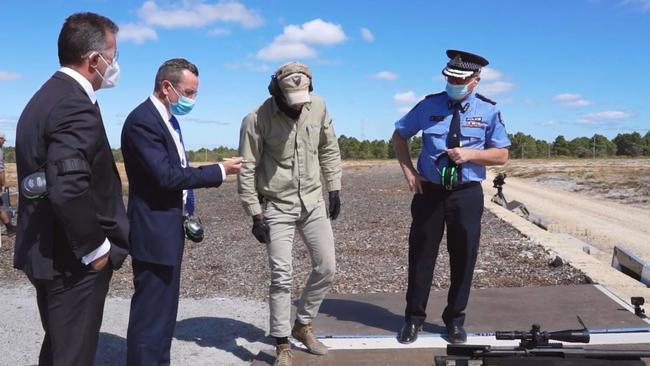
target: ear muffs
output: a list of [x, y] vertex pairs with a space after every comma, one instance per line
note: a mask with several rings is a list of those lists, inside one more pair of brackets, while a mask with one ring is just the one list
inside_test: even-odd
[[271, 80], [269, 84], [268, 89], [269, 93], [274, 96], [279, 95], [280, 95], [281, 91], [278, 84], [277, 77], [274, 75], [272, 75]]
[[458, 183], [458, 179], [459, 171], [458, 167], [454, 165], [455, 166], [451, 166], [443, 167], [441, 173], [440, 180], [440, 184], [447, 190], [452, 190], [457, 187]]

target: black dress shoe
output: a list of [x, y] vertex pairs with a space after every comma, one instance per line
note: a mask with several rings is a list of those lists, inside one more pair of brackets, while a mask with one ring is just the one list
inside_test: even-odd
[[448, 337], [450, 342], [453, 344], [459, 344], [466, 343], [467, 339], [467, 335], [465, 330], [464, 330], [463, 326], [454, 325], [452, 326], [447, 326]]
[[417, 325], [408, 321], [402, 328], [399, 333], [397, 338], [398, 342], [404, 344], [408, 344], [413, 343], [417, 339], [418, 333], [421, 329], [421, 325]]

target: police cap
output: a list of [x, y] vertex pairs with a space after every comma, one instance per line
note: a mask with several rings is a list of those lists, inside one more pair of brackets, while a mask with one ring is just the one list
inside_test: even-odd
[[486, 59], [478, 55], [463, 51], [455, 50], [447, 50], [446, 53], [450, 60], [442, 71], [442, 74], [446, 76], [460, 78], [466, 78], [480, 71], [482, 67], [486, 66], [490, 63]]

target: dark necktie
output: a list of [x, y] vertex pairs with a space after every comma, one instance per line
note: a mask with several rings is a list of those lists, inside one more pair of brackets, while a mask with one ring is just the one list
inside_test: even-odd
[[[192, 217], [195, 207], [195, 201], [193, 191], [192, 189], [187, 189], [187, 195], [185, 205], [185, 209], [188, 215]], [[171, 116], [170, 122], [175, 131], [178, 133], [183, 149], [183, 154], [185, 154], [184, 144], [180, 127], [178, 121], [175, 116]], [[189, 162], [187, 160], [187, 156], [185, 155], [186, 166], [189, 166]]]
[[450, 126], [450, 129], [448, 134], [446, 143], [448, 148], [455, 148], [460, 146], [460, 110], [462, 107], [460, 103], [454, 103], [453, 106], [454, 112]]

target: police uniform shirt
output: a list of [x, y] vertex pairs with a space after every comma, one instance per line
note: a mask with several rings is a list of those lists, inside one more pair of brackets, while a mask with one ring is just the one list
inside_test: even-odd
[[[423, 147], [418, 159], [417, 168], [420, 174], [433, 183], [440, 184], [440, 172], [447, 163], [447, 155], [441, 156], [447, 148], [446, 143], [454, 110], [453, 104], [455, 101], [448, 97], [446, 91], [428, 96], [418, 104], [395, 124], [396, 131], [407, 140], [422, 130], [422, 141]], [[468, 97], [461, 101], [460, 119], [461, 133], [460, 139], [461, 147], [474, 149], [507, 148], [510, 144], [500, 112], [493, 101], [473, 91]], [[467, 162], [462, 164], [462, 174], [461, 183], [484, 180], [486, 176], [486, 169], [483, 165]]]

